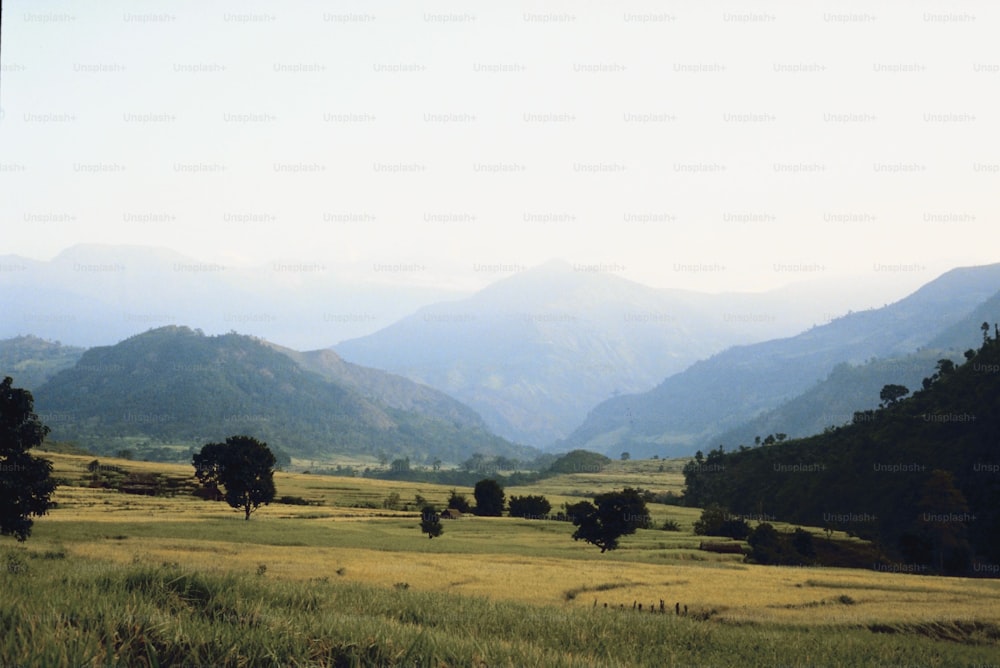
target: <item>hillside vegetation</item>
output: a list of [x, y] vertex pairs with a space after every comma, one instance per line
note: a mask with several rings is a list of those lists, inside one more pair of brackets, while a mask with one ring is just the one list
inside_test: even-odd
[[508, 442], [475, 426], [467, 413], [454, 420], [397, 408], [361, 394], [353, 387], [331, 382], [258, 339], [233, 333], [212, 337], [184, 327], [169, 326], [139, 334], [113, 346], [88, 349], [75, 367], [62, 371], [34, 392], [36, 410], [52, 429], [52, 440], [72, 440], [103, 453], [134, 445], [179, 444], [194, 448], [239, 433], [251, 433], [293, 456], [323, 460], [334, 454], [372, 454], [379, 452], [426, 462], [432, 460], [461, 461], [469, 450], [515, 457], [531, 457], [535, 451]]
[[63, 345], [58, 342], [48, 341], [32, 335], [26, 335], [0, 341], [0, 378], [8, 376], [17, 379], [19, 387], [30, 390], [39, 386], [58, 372], [72, 367], [85, 352], [84, 348]]
[[932, 375], [908, 398], [885, 401], [882, 409], [856, 413], [853, 423], [809, 438], [727, 452], [720, 447], [704, 457], [701, 453], [685, 468], [688, 502], [693, 505], [721, 504], [734, 513], [848, 530], [877, 542], [898, 561], [886, 568], [903, 568], [916, 572], [940, 572], [995, 576], [1000, 564], [1000, 338], [984, 329], [981, 349], [968, 351], [965, 363], [958, 366], [943, 358]]

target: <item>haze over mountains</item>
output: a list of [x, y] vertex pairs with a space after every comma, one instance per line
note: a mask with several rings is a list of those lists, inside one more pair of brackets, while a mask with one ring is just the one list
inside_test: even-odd
[[0, 322], [0, 339], [30, 334], [79, 346], [110, 345], [140, 332], [165, 325], [186, 324], [214, 334], [236, 330], [300, 349], [321, 348], [351, 336], [368, 333], [387, 325], [426, 303], [454, 297], [455, 291], [426, 287], [342, 280], [331, 267], [320, 263], [287, 263], [276, 261], [264, 266], [236, 266], [198, 260], [161, 248], [95, 245], [77, 245], [44, 262], [11, 255], [0, 256], [0, 311], [6, 315]]
[[[1000, 284], [1000, 264], [951, 270], [906, 298], [884, 308], [851, 314], [789, 338], [730, 348], [668, 378], [648, 392], [613, 398], [595, 407], [584, 423], [561, 446], [566, 448], [583, 447], [603, 452], [628, 450], [634, 455], [663, 454], [687, 454], [695, 449], [713, 447], [721, 435], [803, 393], [830, 373], [839, 363], [860, 364], [873, 358], [906, 355], [925, 345], [953, 351], [973, 346], [981, 336], [977, 322], [1000, 320], [996, 298]], [[828, 425], [849, 422], [849, 412], [841, 405], [830, 414], [814, 416]], [[870, 386], [899, 382], [900, 370], [889, 364], [884, 381], [877, 379]], [[753, 430], [753, 426], [729, 434], [743, 440]], [[858, 406], [855, 410], [873, 407], [877, 402], [877, 392], [867, 406]], [[931, 375], [932, 367], [916, 373]]]
[[[633, 455], [684, 455], [725, 442], [730, 446], [779, 431], [798, 437], [850, 419], [851, 412], [875, 406], [881, 385], [901, 382], [913, 389], [943, 355], [954, 359], [977, 341], [978, 323], [996, 320], [1000, 265], [953, 270], [887, 307], [835, 317], [889, 292], [889, 281], [876, 282], [862, 301], [859, 284], [814, 281], [763, 293], [710, 294], [652, 288], [628, 280], [605, 268], [554, 261], [532, 269], [517, 268], [475, 294], [346, 282], [325, 268], [239, 268], [205, 264], [162, 249], [79, 245], [49, 262], [0, 257], [0, 338], [28, 334], [75, 344], [112, 344], [163, 325], [185, 324], [211, 333], [238, 332], [268, 339], [261, 344], [291, 360], [312, 379], [335, 384], [355, 400], [451, 423], [455, 428], [491, 432], [515, 443], [561, 450], [584, 447], [615, 456], [628, 449]], [[22, 386], [34, 388], [84, 354], [82, 349], [24, 336], [0, 342], [0, 372], [11, 373]], [[473, 453], [474, 445], [451, 451], [459, 460]], [[220, 400], [246, 404], [262, 397], [234, 399], [223, 392]], [[364, 335], [324, 348], [350, 332]]]
[[374, 334], [335, 346], [344, 357], [366, 365], [380, 367], [443, 390], [477, 410], [497, 433], [516, 441], [543, 447], [567, 436], [595, 404], [617, 393], [631, 393], [651, 388], [665, 377], [683, 370], [693, 362], [736, 343], [747, 343], [795, 333], [817, 320], [817, 309], [831, 307], [812, 298], [807, 288], [798, 287], [764, 293], [709, 294], [653, 289], [607, 273], [597, 273], [563, 262], [553, 262], [499, 281], [466, 299], [431, 305]]

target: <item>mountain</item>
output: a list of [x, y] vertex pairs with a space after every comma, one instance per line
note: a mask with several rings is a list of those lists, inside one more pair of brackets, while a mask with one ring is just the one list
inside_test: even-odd
[[329, 381], [351, 389], [367, 399], [380, 402], [389, 407], [447, 421], [465, 427], [486, 431], [487, 427], [483, 419], [474, 410], [443, 393], [400, 376], [376, 369], [364, 367], [347, 362], [330, 349], [301, 352], [279, 346], [271, 345], [274, 349], [288, 356], [304, 369], [316, 373]]
[[717, 437], [716, 442], [730, 446], [753, 444], [755, 436], [764, 437], [769, 434], [784, 433], [793, 439], [818, 433], [831, 426], [839, 426], [851, 421], [855, 412], [874, 409], [878, 406], [880, 390], [887, 384], [900, 384], [911, 390], [920, 389], [923, 379], [932, 375], [940, 359], [948, 359], [956, 363], [964, 359], [962, 354], [980, 343], [981, 323], [1000, 321], [1000, 291], [967, 315], [935, 337], [924, 347], [908, 355], [870, 360], [860, 365], [842, 363], [833, 368], [828, 377], [793, 399]]
[[[447, 405], [459, 420], [399, 408], [408, 381], [395, 382], [376, 372], [374, 380], [358, 380], [353, 385], [331, 382], [258, 338], [235, 334], [208, 336], [185, 327], [168, 326], [137, 335], [112, 346], [90, 348], [73, 368], [58, 373], [34, 392], [36, 411], [52, 429], [52, 440], [74, 440], [82, 445], [107, 451], [144, 442], [149, 446], [180, 445], [185, 449], [246, 432], [294, 456], [320, 460], [334, 454], [385, 454], [391, 457], [411, 457], [416, 463], [438, 459], [458, 463], [476, 452], [528, 459], [538, 453], [503, 440], [477, 426], [474, 415], [440, 396], [435, 403], [433, 391], [422, 391], [409, 402], [413, 405], [430, 402], [443, 415]], [[380, 385], [397, 387], [399, 396], [387, 402], [360, 394], [357, 387]], [[355, 368], [352, 373], [361, 378], [365, 372]]]
[[369, 333], [431, 302], [456, 296], [454, 291], [415, 286], [399, 286], [339, 277], [335, 267], [320, 263], [278, 262], [256, 266], [239, 266], [205, 262], [161, 248], [88, 244], [71, 247], [49, 261], [37, 261], [13, 255], [0, 256], [0, 339], [29, 334], [85, 346], [107, 345], [151, 328], [180, 323], [192, 323], [210, 334], [238, 330], [301, 349], [325, 346], [332, 342]]
[[59, 371], [72, 367], [84, 353], [84, 348], [63, 345], [59, 342], [48, 341], [31, 335], [26, 335], [0, 341], [0, 378], [7, 376], [13, 377], [16, 387], [32, 390]]
[[[584, 422], [559, 446], [566, 449], [584, 448], [615, 455], [626, 449], [634, 456], [662, 455], [683, 456], [715, 445], [722, 434], [800, 395], [829, 374], [840, 363], [859, 365], [873, 358], [905, 355], [936, 341], [936, 337], [957, 336], [954, 326], [974, 314], [974, 310], [996, 295], [1000, 280], [1000, 264], [951, 270], [902, 300], [882, 308], [850, 314], [792, 337], [728, 349], [667, 378], [649, 392], [617, 397], [596, 405]], [[974, 337], [975, 329], [964, 335]], [[974, 338], [964, 345], [974, 345]]]
[[687, 503], [698, 506], [716, 502], [732, 513], [845, 530], [875, 541], [910, 572], [942, 572], [954, 574], [997, 576], [995, 565], [1000, 562], [1000, 339], [994, 322], [978, 350], [971, 350], [961, 365], [944, 364], [911, 396], [882, 409], [861, 414], [852, 424], [804, 439], [726, 453], [720, 448], [698, 457], [685, 468]]
[[799, 305], [782, 298], [782, 293], [744, 294], [711, 294], [650, 288], [609, 273], [557, 261], [501, 279], [468, 298], [430, 305], [392, 325], [367, 336], [337, 344], [336, 351], [351, 362], [385, 369], [444, 391], [476, 410], [495, 432], [514, 440], [542, 447], [564, 437], [583, 420], [590, 408], [613, 394], [648, 390], [664, 377], [734, 343], [756, 341], [800, 330], [803, 319], [817, 316], [814, 310], [803, 316]]

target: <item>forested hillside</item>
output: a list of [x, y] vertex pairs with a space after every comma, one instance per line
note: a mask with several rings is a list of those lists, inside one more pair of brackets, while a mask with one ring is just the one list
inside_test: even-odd
[[26, 335], [0, 341], [0, 377], [9, 376], [17, 379], [19, 387], [31, 390], [40, 385], [61, 370], [72, 367], [85, 352], [84, 348], [63, 345], [59, 342], [50, 341], [31, 335]]
[[438, 459], [459, 463], [475, 452], [530, 459], [536, 452], [461, 423], [394, 408], [313, 373], [259, 339], [233, 333], [220, 336], [207, 336], [189, 328], [170, 326], [134, 336], [114, 346], [91, 348], [74, 367], [58, 374], [35, 391], [36, 410], [52, 429], [51, 440], [70, 440], [103, 451], [130, 445], [138, 438], [154, 444], [186, 444], [194, 446], [235, 434], [250, 434], [297, 456], [320, 459], [329, 454], [345, 453], [411, 457], [416, 463]]
[[990, 572], [1000, 561], [1000, 336], [984, 324], [981, 349], [968, 351], [961, 366], [944, 358], [909, 398], [885, 397], [881, 409], [856, 413], [853, 423], [809, 438], [728, 452], [720, 448], [698, 457], [685, 468], [687, 502], [691, 505], [721, 504], [734, 514], [842, 529], [873, 540], [909, 570], [975, 574]]

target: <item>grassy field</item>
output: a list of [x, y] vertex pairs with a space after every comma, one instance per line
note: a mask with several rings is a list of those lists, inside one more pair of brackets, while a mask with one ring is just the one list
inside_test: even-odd
[[[39, 520], [27, 544], [0, 541], [0, 665], [171, 665], [179, 662], [238, 665], [859, 665], [1000, 666], [1000, 581], [941, 578], [850, 569], [764, 567], [744, 564], [739, 556], [698, 551], [699, 537], [689, 532], [697, 510], [653, 504], [654, 517], [677, 519], [685, 531], [640, 530], [610, 554], [571, 539], [572, 526], [564, 522], [470, 517], [444, 522], [444, 536], [430, 541], [419, 531], [417, 513], [381, 509], [381, 500], [395, 491], [405, 503], [418, 494], [442, 506], [451, 488], [433, 485], [278, 473], [277, 494], [299, 496], [323, 505], [304, 506], [273, 504], [258, 511], [248, 523], [226, 505], [181, 495], [171, 498], [128, 495], [109, 490], [62, 486], [56, 492], [57, 509]], [[659, 462], [617, 463], [607, 474], [567, 475], [529, 487], [507, 489], [508, 494], [545, 493], [552, 500], [634, 484], [657, 492], [677, 488], [677, 471], [658, 471]], [[57, 477], [81, 481], [91, 458], [52, 454]], [[130, 470], [189, 477], [190, 467], [101, 459]], [[688, 615], [673, 615], [677, 603]]]

